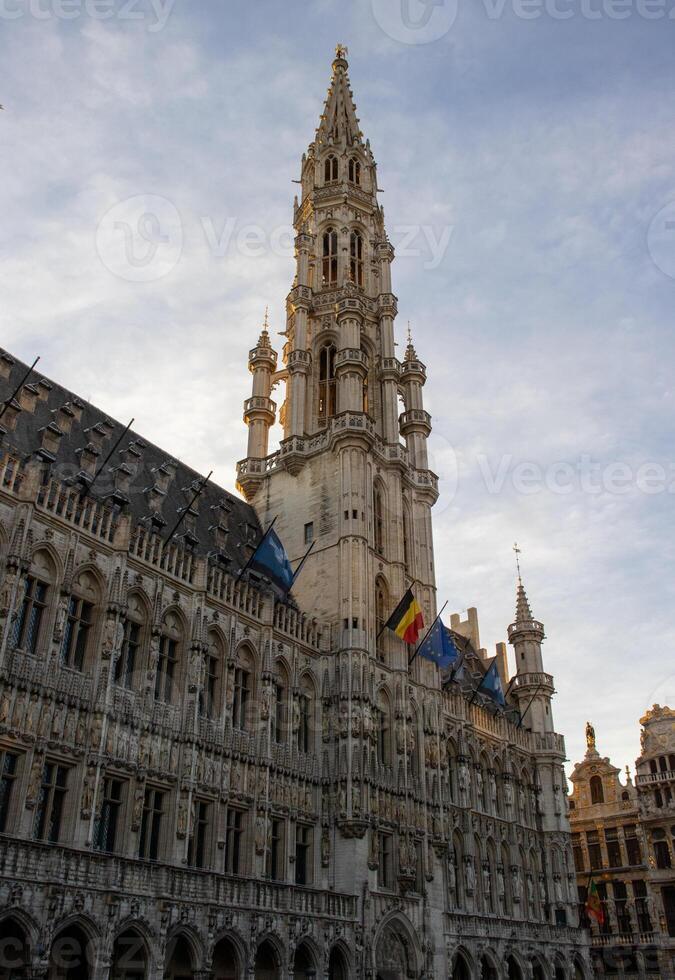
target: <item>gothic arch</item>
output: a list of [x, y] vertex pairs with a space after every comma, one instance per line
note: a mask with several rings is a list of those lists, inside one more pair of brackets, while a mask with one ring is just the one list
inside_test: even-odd
[[329, 980], [349, 980], [351, 973], [351, 957], [350, 952], [346, 944], [341, 940], [332, 946], [328, 959], [328, 968]]
[[55, 927], [50, 937], [48, 979], [54, 980], [90, 980], [95, 970], [98, 946], [101, 933], [97, 923], [89, 917], [78, 913], [74, 913], [63, 918]]
[[535, 954], [530, 957], [529, 962], [532, 980], [549, 980], [550, 973], [548, 964], [544, 958], [538, 954]]
[[452, 964], [452, 971], [451, 976], [452, 980], [471, 980], [475, 975], [473, 958], [469, 952], [464, 946], [460, 946], [456, 951], [453, 957]]
[[[196, 973], [205, 968], [203, 940], [192, 927], [181, 924], [169, 932], [166, 940], [164, 962], [165, 978], [173, 975], [169, 969], [169, 966], [176, 957], [178, 969], [175, 976], [184, 976], [186, 972]], [[185, 954], [181, 947], [183, 942], [190, 957], [192, 971], [184, 971], [177, 954]]]
[[61, 559], [57, 551], [51, 543], [45, 540], [34, 545], [31, 556], [31, 569], [37, 564], [38, 557], [42, 554], [46, 554], [51, 562], [51, 584], [54, 585], [63, 581], [64, 574], [65, 570]]
[[479, 980], [498, 980], [501, 972], [499, 959], [493, 951], [488, 949], [481, 956], [479, 965], [480, 969]]
[[297, 945], [293, 955], [294, 963], [294, 972], [295, 980], [306, 980], [307, 976], [306, 971], [308, 967], [316, 976], [320, 975], [321, 970], [322, 958], [319, 950], [316, 944], [312, 938], [308, 936], [304, 936]]
[[24, 980], [29, 976], [31, 969], [31, 957], [35, 944], [37, 933], [29, 919], [22, 911], [14, 909], [0, 916], [0, 934], [2, 938], [2, 956], [0, 960], [0, 980]]
[[151, 947], [144, 932], [139, 923], [133, 923], [123, 929], [118, 930], [112, 942], [110, 952], [110, 980], [125, 980], [129, 978], [148, 977], [150, 973], [153, 962]]
[[74, 568], [72, 577], [73, 585], [73, 590], [76, 590], [80, 582], [81, 577], [85, 575], [91, 575], [96, 584], [98, 595], [97, 602], [102, 603], [106, 595], [107, 585], [106, 579], [101, 570], [95, 563], [86, 562]]
[[525, 963], [518, 952], [512, 949], [507, 951], [504, 960], [507, 980], [524, 980], [527, 975]]
[[422, 966], [422, 955], [417, 932], [404, 914], [395, 912], [383, 920], [377, 932], [374, 944], [375, 972], [379, 980], [406, 980], [419, 977]]
[[[246, 945], [239, 933], [232, 929], [227, 929], [219, 933], [209, 952], [210, 973], [214, 980], [243, 980], [246, 974], [246, 965], [248, 961], [248, 957]], [[234, 963], [230, 965], [220, 958], [227, 949], [230, 959], [234, 959]], [[228, 972], [224, 972], [227, 967]]]
[[[265, 933], [260, 939], [257, 945], [254, 959], [255, 965], [255, 980], [281, 980], [282, 972], [285, 967], [284, 944], [274, 933]], [[268, 961], [263, 960], [263, 955]]]

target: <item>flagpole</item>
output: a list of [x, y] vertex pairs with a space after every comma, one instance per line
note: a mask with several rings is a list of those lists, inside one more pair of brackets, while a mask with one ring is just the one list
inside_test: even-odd
[[446, 602], [429, 628], [424, 638], [415, 651], [409, 661], [408, 666], [410, 667], [416, 658], [420, 650], [427, 638], [431, 633], [434, 627], [441, 617], [448, 604], [447, 600]]
[[528, 704], [525, 710], [521, 716], [520, 721], [517, 727], [519, 728], [523, 726], [522, 725], [524, 719], [533, 703], [543, 686], [542, 684], [539, 684], [532, 698]]
[[291, 583], [291, 589], [301, 571], [306, 561], [316, 545], [316, 541], [313, 541], [305, 555], [301, 561], [299, 566], [294, 574], [293, 579]]
[[274, 519], [253, 551], [245, 565], [242, 569], [235, 583], [235, 585], [239, 583], [244, 574], [249, 567], [255, 555], [264, 542], [278, 520], [278, 514]]

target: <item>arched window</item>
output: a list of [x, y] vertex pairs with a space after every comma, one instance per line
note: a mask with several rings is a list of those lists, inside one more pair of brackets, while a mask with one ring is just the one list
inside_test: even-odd
[[338, 235], [337, 230], [333, 228], [328, 228], [323, 236], [323, 285], [328, 286], [337, 284], [338, 278]]
[[377, 578], [376, 583], [375, 605], [376, 613], [376, 648], [377, 658], [382, 662], [386, 661], [387, 645], [387, 639], [385, 625], [389, 615], [389, 595], [386, 583], [382, 578]]
[[590, 778], [591, 804], [600, 804], [604, 803], [604, 792], [601, 776], [596, 775]]
[[232, 701], [232, 728], [242, 731], [250, 730], [252, 719], [251, 715], [254, 695], [253, 679], [254, 675], [254, 661], [252, 653], [247, 647], [239, 649], [234, 674], [234, 685]]
[[319, 405], [318, 414], [320, 419], [327, 419], [333, 417], [337, 410], [337, 394], [335, 372], [336, 349], [334, 345], [327, 345], [321, 349], [319, 357]]
[[350, 280], [358, 286], [362, 287], [364, 283], [364, 252], [363, 239], [361, 235], [358, 231], [353, 231], [350, 237]]
[[373, 489], [373, 514], [374, 546], [375, 550], [379, 555], [384, 555], [384, 501], [382, 488], [376, 483]]
[[165, 615], [159, 640], [159, 646], [157, 666], [155, 681], [155, 700], [166, 703], [171, 703], [177, 701], [178, 672], [180, 647], [182, 639], [182, 630], [179, 618], [173, 613], [169, 612]]
[[337, 156], [331, 155], [326, 158], [324, 170], [325, 183], [333, 183], [337, 181], [339, 176], [339, 168]]
[[273, 681], [272, 687], [271, 728], [271, 741], [277, 744], [283, 744], [287, 741], [288, 721], [288, 703], [289, 689], [287, 672], [282, 663], [278, 662], [276, 676]]
[[94, 622], [94, 611], [99, 599], [99, 591], [94, 577], [89, 571], [84, 571], [78, 575], [68, 602], [67, 613], [61, 648], [61, 661], [64, 666], [81, 672], [84, 668], [85, 659], [92, 642]]
[[303, 753], [312, 752], [315, 727], [314, 715], [315, 709], [315, 694], [313, 686], [309, 677], [305, 675], [302, 680], [300, 693], [298, 697], [297, 723], [297, 738], [298, 750]]
[[144, 604], [138, 595], [133, 594], [129, 596], [127, 617], [124, 626], [124, 633], [121, 651], [115, 665], [114, 681], [118, 685], [130, 690], [136, 689], [136, 678], [142, 669], [141, 660], [142, 650], [147, 619]]
[[23, 588], [17, 600], [18, 613], [15, 622], [13, 640], [13, 645], [31, 654], [38, 652], [46, 619], [46, 612], [50, 598], [50, 589], [55, 580], [55, 571], [53, 562], [47, 552], [38, 551], [35, 555], [29, 572], [23, 582]]
[[413, 573], [412, 566], [412, 550], [411, 527], [410, 509], [405, 499], [403, 502], [403, 545], [405, 570], [408, 575], [412, 577]]
[[349, 181], [357, 185], [361, 185], [361, 166], [360, 161], [356, 158], [350, 158], [348, 168], [348, 173]]
[[205, 666], [204, 685], [200, 697], [200, 708], [201, 714], [209, 718], [214, 719], [218, 717], [221, 710], [223, 665], [224, 661], [224, 647], [220, 635], [215, 631], [210, 631], [208, 635], [208, 648], [205, 659]]

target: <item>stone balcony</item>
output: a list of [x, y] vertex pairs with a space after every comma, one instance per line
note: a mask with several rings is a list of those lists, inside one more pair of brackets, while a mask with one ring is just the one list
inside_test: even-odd
[[636, 786], [641, 787], [646, 787], [657, 786], [664, 783], [675, 781], [675, 771], [661, 771], [654, 773], [641, 774], [636, 776]]
[[242, 908], [353, 920], [356, 913], [356, 899], [351, 895], [244, 877], [228, 876], [212, 872], [179, 868], [174, 866], [102, 854], [61, 846], [16, 839], [2, 835], [0, 839], [0, 876], [6, 881], [25, 883], [39, 881], [44, 885], [53, 885], [60, 889], [89, 889], [122, 897], [146, 896], [154, 900], [170, 899], [191, 906], [199, 904], [233, 908]]

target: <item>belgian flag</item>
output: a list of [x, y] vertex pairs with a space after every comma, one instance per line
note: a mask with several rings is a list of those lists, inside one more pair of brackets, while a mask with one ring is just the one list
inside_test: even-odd
[[595, 880], [591, 879], [589, 883], [585, 908], [586, 916], [594, 918], [601, 928], [604, 924], [605, 920], [604, 909]]
[[387, 622], [385, 627], [391, 630], [406, 643], [413, 645], [417, 643], [420, 633], [424, 627], [424, 620], [421, 608], [415, 599], [411, 589], [409, 589]]

